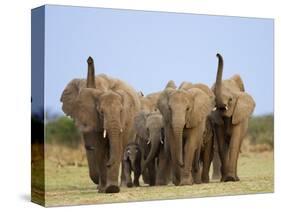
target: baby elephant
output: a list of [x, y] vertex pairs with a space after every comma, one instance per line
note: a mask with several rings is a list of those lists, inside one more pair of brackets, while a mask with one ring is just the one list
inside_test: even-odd
[[[141, 161], [142, 155], [141, 150], [138, 144], [136, 143], [129, 143], [126, 147], [124, 152], [123, 161], [122, 160], [125, 175], [126, 183], [127, 187], [132, 187], [134, 182], [135, 187], [136, 186], [139, 186], [139, 178], [141, 174]], [[132, 184], [131, 172], [135, 173], [134, 174], [134, 180]]]

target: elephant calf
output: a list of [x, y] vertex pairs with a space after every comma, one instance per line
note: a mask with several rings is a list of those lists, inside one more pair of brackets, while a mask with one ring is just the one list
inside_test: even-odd
[[[123, 157], [123, 162], [122, 160], [125, 175], [126, 183], [127, 187], [132, 187], [134, 183], [135, 186], [139, 186], [139, 178], [141, 174], [141, 161], [142, 155], [141, 150], [138, 144], [134, 143], [130, 143], [126, 146]], [[135, 173], [134, 174], [134, 180], [132, 184], [131, 172]]]

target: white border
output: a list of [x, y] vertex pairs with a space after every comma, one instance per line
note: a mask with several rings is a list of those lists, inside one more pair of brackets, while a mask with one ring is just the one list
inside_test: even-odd
[[[280, 196], [280, 163], [281, 150], [278, 138], [280, 138], [280, 114], [278, 108], [281, 108], [280, 99], [277, 91], [281, 89], [277, 82], [280, 80], [280, 58], [280, 7], [277, 0], [196, 0], [144, 0], [140, 1], [128, 0], [106, 0], [108, 1], [88, 0], [51, 0], [47, 1], [39, 0], [32, 0], [24, 1], [20, 0], [14, 1], [2, 1], [0, 11], [0, 25], [1, 29], [0, 38], [0, 82], [1, 97], [0, 112], [1, 116], [0, 139], [1, 144], [0, 149], [1, 165], [0, 184], [1, 200], [0, 207], [0, 211], [18, 209], [26, 211], [42, 209], [41, 207], [29, 202], [30, 188], [30, 82], [30, 9], [45, 4], [52, 4], [101, 7], [159, 11], [179, 12], [252, 17], [275, 18], [275, 67], [275, 130], [275, 164], [279, 164], [275, 169], [275, 194], [253, 195], [234, 196], [230, 197], [200, 198], [195, 199], [160, 201], [135, 203], [112, 204], [89, 206], [79, 206], [79, 210], [128, 210], [126, 211], [163, 210], [169, 211], [184, 210], [188, 211], [197, 210], [205, 210], [209, 211], [218, 210], [237, 211], [241, 210], [270, 211], [277, 209]], [[78, 209], [77, 207], [68, 207], [67, 210], [74, 211]], [[54, 210], [64, 210], [64, 207], [51, 209]]]

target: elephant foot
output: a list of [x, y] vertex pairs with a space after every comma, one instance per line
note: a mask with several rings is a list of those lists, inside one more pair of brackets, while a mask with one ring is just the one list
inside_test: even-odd
[[187, 177], [184, 177], [181, 181], [179, 185], [181, 186], [186, 185], [193, 185], [193, 178], [191, 175]]
[[157, 180], [156, 183], [156, 185], [163, 186], [168, 184], [167, 181], [163, 180]]
[[223, 176], [222, 181], [225, 182], [233, 182], [240, 181], [239, 177], [235, 174], [231, 173], [229, 173], [224, 177]]
[[229, 182], [234, 181], [232, 182], [236, 181], [235, 177], [233, 176], [226, 176], [226, 179], [225, 177], [224, 182]]
[[120, 192], [120, 188], [116, 185], [110, 185], [106, 187], [105, 192], [106, 193], [119, 193]]
[[98, 193], [105, 193], [105, 187], [103, 187], [99, 185], [97, 186], [98, 190]]
[[205, 183], [209, 183], [209, 176], [202, 176], [202, 182]]
[[212, 177], [213, 180], [217, 180], [221, 178], [221, 175], [219, 174], [213, 174]]
[[139, 181], [134, 181], [134, 186], [139, 187], [140, 186]]
[[120, 187], [126, 187], [128, 183], [125, 182], [127, 181], [121, 181]]
[[128, 188], [129, 188], [133, 187], [133, 183], [131, 182], [129, 182], [126, 184]]
[[149, 186], [155, 186], [157, 184], [155, 182], [151, 182], [150, 181]]
[[194, 179], [194, 183], [197, 184], [201, 184], [202, 182], [200, 172], [199, 174], [195, 174]]
[[97, 175], [91, 175], [90, 177], [93, 182], [93, 183], [98, 184], [99, 184], [99, 176]]

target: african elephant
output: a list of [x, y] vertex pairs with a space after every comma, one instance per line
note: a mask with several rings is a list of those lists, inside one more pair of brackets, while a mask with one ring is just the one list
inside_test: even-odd
[[[135, 118], [135, 127], [137, 134], [137, 141], [140, 145], [143, 151], [143, 157], [144, 161], [142, 163], [142, 172], [145, 183], [147, 183], [152, 186], [155, 185], [164, 185], [168, 184], [169, 179], [170, 175], [170, 167], [168, 161], [167, 162], [168, 155], [165, 155], [164, 146], [164, 142], [165, 138], [164, 135], [164, 131], [163, 118], [159, 111], [152, 112], [148, 113], [148, 112], [141, 111]], [[148, 180], [145, 179], [148, 178]]]
[[165, 137], [170, 148], [173, 172], [173, 183], [176, 185], [189, 185], [193, 184], [193, 177], [196, 183], [201, 183], [200, 163], [201, 148], [203, 144], [203, 138], [206, 127], [206, 121], [208, 116], [212, 110], [214, 103], [214, 97], [212, 91], [206, 86], [202, 84], [183, 83], [178, 90], [172, 81], [167, 85], [165, 90], [161, 94], [158, 101], [158, 107], [164, 119], [164, 123]]
[[[115, 193], [120, 191], [118, 183], [119, 170], [124, 148], [129, 140], [134, 140], [135, 134], [133, 127], [134, 116], [140, 111], [140, 102], [137, 94], [133, 88], [120, 80], [111, 78], [104, 75], [95, 76], [94, 61], [90, 56], [87, 61], [88, 65], [88, 70], [87, 81], [79, 79], [72, 80], [66, 87], [61, 95], [62, 109], [66, 114], [73, 118], [77, 127], [82, 131], [84, 135], [88, 161], [91, 175], [91, 170], [96, 171], [99, 178], [99, 192], [111, 193]], [[122, 171], [121, 179], [123, 183], [125, 180], [124, 172]]]
[[161, 92], [154, 92], [156, 93], [152, 93], [145, 96], [143, 96], [143, 93], [140, 97], [141, 107], [141, 111], [147, 112], [147, 113], [156, 111], [158, 110], [157, 106], [157, 102]]
[[246, 134], [248, 126], [248, 121], [250, 116], [253, 112], [255, 107], [255, 102], [249, 94], [245, 92], [244, 83], [239, 75], [235, 75], [230, 78], [226, 80], [222, 80], [223, 64], [223, 59], [221, 55], [217, 53], [218, 61], [218, 67], [217, 72], [216, 81], [212, 88], [215, 94], [216, 107], [215, 116], [215, 128], [218, 145], [218, 148], [221, 161], [221, 181], [239, 181], [237, 173], [237, 163], [241, 145], [242, 141]]
[[129, 143], [126, 147], [124, 153], [122, 163], [124, 168], [126, 183], [127, 187], [132, 187], [133, 185], [131, 177], [131, 172], [135, 173], [134, 174], [134, 181], [133, 181], [135, 186], [139, 186], [139, 178], [141, 174], [141, 164], [142, 154], [141, 149], [138, 144], [134, 143]]

